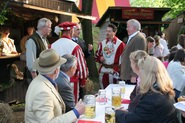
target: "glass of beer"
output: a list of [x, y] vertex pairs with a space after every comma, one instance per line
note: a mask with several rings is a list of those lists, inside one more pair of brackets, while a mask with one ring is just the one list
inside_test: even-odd
[[85, 114], [84, 112], [85, 117], [91, 119], [95, 117], [95, 110], [96, 100], [94, 95], [85, 95], [84, 98], [85, 110]]
[[120, 107], [121, 105], [121, 91], [120, 87], [113, 87], [112, 90], [112, 106], [115, 107]]
[[105, 123], [116, 123], [115, 120], [115, 109], [112, 107], [105, 107]]

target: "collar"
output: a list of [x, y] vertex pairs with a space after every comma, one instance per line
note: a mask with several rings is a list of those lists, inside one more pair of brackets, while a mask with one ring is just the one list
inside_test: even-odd
[[62, 35], [61, 38], [66, 38], [71, 39], [71, 37], [67, 35]]
[[45, 75], [41, 75], [43, 76], [50, 81], [52, 85], [56, 88], [56, 84], [55, 81]]
[[41, 38], [42, 39], [46, 38], [37, 31], [36, 32]]
[[139, 33], [139, 31], [134, 32], [131, 36], [130, 34], [129, 38], [130, 39], [135, 36], [135, 35]]
[[[114, 38], [112, 40], [113, 43], [116, 44], [117, 38], [115, 35]], [[109, 41], [108, 37], [107, 39], [106, 37], [106, 43], [110, 42]]]
[[66, 74], [64, 72], [60, 71], [66, 78], [70, 81], [70, 77]]

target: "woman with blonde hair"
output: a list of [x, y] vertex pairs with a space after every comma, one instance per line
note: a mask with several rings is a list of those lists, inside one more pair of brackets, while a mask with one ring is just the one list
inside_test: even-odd
[[175, 93], [172, 86], [172, 82], [167, 72], [165, 67], [162, 62], [158, 59], [154, 57], [150, 56], [147, 56], [140, 59], [139, 58], [138, 64], [139, 70], [138, 74], [141, 80], [140, 85], [140, 90], [139, 92], [141, 95], [140, 99], [138, 103], [132, 111], [121, 110], [117, 110], [116, 113], [116, 123], [177, 123], [179, 122], [177, 118], [177, 112], [174, 106], [173, 107]]

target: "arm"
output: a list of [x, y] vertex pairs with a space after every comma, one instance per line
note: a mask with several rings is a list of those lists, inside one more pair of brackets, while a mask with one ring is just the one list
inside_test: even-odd
[[88, 70], [86, 65], [86, 61], [84, 57], [84, 55], [82, 51], [82, 50], [78, 44], [73, 51], [72, 54], [73, 55], [77, 57], [77, 68], [79, 80], [81, 86], [84, 86], [88, 75]]
[[36, 75], [37, 77], [36, 70], [33, 69], [33, 64], [36, 59], [36, 47], [35, 42], [31, 39], [29, 39], [26, 43], [26, 63], [27, 67], [30, 72], [32, 76], [32, 78], [35, 78]]
[[[69, 123], [74, 122], [78, 119], [77, 118], [74, 112], [73, 111], [67, 112], [69, 113], [62, 114], [56, 117], [54, 113], [54, 112], [56, 105], [57, 102], [54, 101], [52, 96], [46, 92], [42, 92], [38, 94], [34, 100], [32, 106], [32, 110], [34, 113], [36, 119], [41, 123], [58, 123], [56, 122], [65, 123]], [[59, 109], [59, 104], [58, 107]], [[43, 98], [40, 98], [41, 97]]]
[[102, 43], [99, 43], [98, 46], [98, 48], [95, 54], [95, 58], [96, 62], [102, 63], [103, 54], [102, 49]]

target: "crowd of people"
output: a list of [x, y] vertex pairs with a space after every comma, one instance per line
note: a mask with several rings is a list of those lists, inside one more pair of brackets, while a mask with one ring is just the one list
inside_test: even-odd
[[[182, 94], [185, 87], [185, 53], [184, 49], [185, 45], [185, 35], [183, 34], [179, 35], [178, 44], [169, 51], [167, 42], [165, 39], [165, 33], [159, 32], [154, 36], [145, 36], [141, 30], [141, 25], [139, 21], [135, 19], [129, 19], [126, 24], [126, 28], [128, 35], [128, 39], [125, 43], [117, 37], [116, 38], [117, 26], [111, 23], [106, 27], [106, 39], [100, 41], [94, 56], [96, 62], [100, 64], [99, 73], [99, 81], [101, 89], [105, 89], [109, 84], [117, 83], [118, 79], [124, 80], [127, 84], [136, 85], [130, 96], [131, 101], [127, 110], [120, 109], [116, 110], [116, 123], [177, 123], [179, 122], [177, 110], [173, 105]], [[84, 88], [88, 77], [88, 68], [86, 62], [87, 57], [92, 56], [93, 46], [92, 44], [88, 44], [81, 38], [79, 36], [81, 32], [81, 26], [79, 23], [65, 22], [60, 23], [55, 29], [55, 33], [59, 35], [59, 39], [50, 45], [47, 36], [51, 33], [52, 22], [46, 18], [41, 18], [38, 22], [36, 32], [33, 27], [28, 27], [27, 31], [28, 33], [21, 41], [21, 49], [26, 61], [26, 67], [28, 71], [29, 85], [26, 95], [25, 110], [25, 122], [31, 123], [34, 122], [52, 122], [71, 123], [76, 121], [85, 111], [85, 106], [81, 99], [83, 99], [85, 92]], [[4, 45], [4, 53], [17, 53], [13, 40], [9, 38], [10, 31], [8, 28], [4, 28], [1, 32]], [[181, 112], [183, 117], [185, 112]]]

